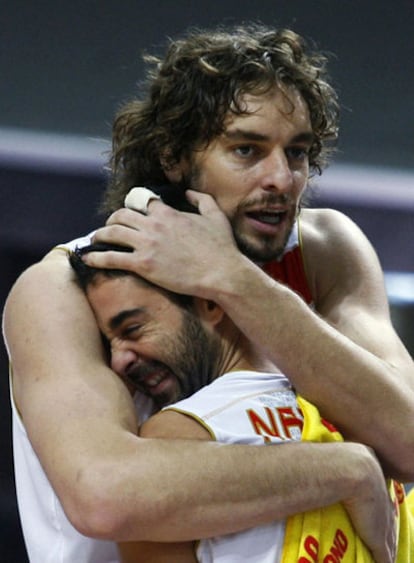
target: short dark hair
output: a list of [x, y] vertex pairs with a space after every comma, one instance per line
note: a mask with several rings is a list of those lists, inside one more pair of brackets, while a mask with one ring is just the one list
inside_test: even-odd
[[322, 52], [311, 49], [303, 37], [288, 29], [276, 29], [260, 24], [253, 23], [226, 28], [221, 26], [211, 30], [192, 29], [181, 39], [170, 41], [164, 58], [146, 55], [143, 60], [150, 66], [140, 96], [127, 102], [117, 113], [113, 127], [113, 147], [110, 165], [111, 173], [102, 209], [111, 212], [120, 206], [128, 190], [134, 185], [159, 184], [168, 182], [163, 169], [178, 163], [182, 157], [189, 157], [195, 148], [206, 146], [223, 131], [225, 119], [229, 112], [241, 115], [247, 111], [242, 99], [244, 94], [264, 94], [276, 86], [284, 91], [291, 86], [297, 89], [308, 106], [314, 138], [309, 155], [311, 173], [321, 172], [337, 137], [339, 108], [335, 89], [329, 84], [326, 69], [327, 58]]
[[76, 275], [76, 279], [83, 290], [86, 290], [88, 286], [94, 282], [95, 278], [99, 275], [103, 275], [109, 278], [119, 277], [133, 274], [125, 270], [117, 269], [109, 269], [97, 268], [87, 265], [83, 260], [83, 256], [91, 252], [103, 252], [108, 251], [131, 252], [133, 248], [117, 245], [112, 245], [104, 243], [96, 243], [80, 247], [76, 247], [75, 250], [69, 253], [69, 261]]
[[145, 279], [133, 272], [121, 269], [114, 269], [98, 268], [87, 265], [83, 260], [83, 256], [91, 252], [103, 252], [107, 251], [132, 252], [132, 248], [125, 246], [102, 243], [95, 243], [93, 244], [75, 248], [75, 250], [69, 253], [69, 262], [76, 275], [77, 282], [86, 293], [87, 288], [95, 282], [98, 277], [115, 278], [130, 276], [149, 286], [153, 287], [162, 292], [172, 301], [179, 306], [187, 310], [193, 308], [193, 297], [172, 292], [158, 286]]

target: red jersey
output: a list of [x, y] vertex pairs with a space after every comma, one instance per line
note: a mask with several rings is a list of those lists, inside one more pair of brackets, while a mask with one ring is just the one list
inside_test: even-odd
[[289, 239], [283, 255], [281, 259], [268, 262], [263, 265], [263, 270], [267, 273], [274, 279], [288, 286], [297, 293], [302, 296], [306, 303], [311, 304], [313, 299], [309, 286], [304, 266], [302, 251], [302, 247], [298, 222], [296, 222]]

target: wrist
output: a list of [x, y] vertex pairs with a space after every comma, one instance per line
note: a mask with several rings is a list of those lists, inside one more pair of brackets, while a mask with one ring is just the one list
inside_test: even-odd
[[209, 286], [208, 290], [210, 293], [209, 297], [221, 306], [224, 310], [233, 308], [234, 306], [241, 305], [247, 296], [255, 292], [256, 287], [263, 288], [263, 284], [274, 284], [274, 280], [262, 271], [260, 267], [238, 251], [232, 257], [224, 259], [217, 266], [209, 279]]
[[383, 477], [380, 465], [372, 450], [367, 446], [357, 443], [345, 443], [351, 451], [351, 456], [346, 466], [350, 469], [348, 478], [350, 487], [350, 493], [352, 497], [357, 497], [370, 496], [372, 487], [377, 483], [377, 479], [382, 479]]

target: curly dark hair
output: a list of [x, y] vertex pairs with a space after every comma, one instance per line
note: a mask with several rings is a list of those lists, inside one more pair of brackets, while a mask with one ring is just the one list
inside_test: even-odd
[[225, 119], [229, 112], [240, 115], [247, 112], [243, 99], [244, 94], [265, 94], [277, 85], [281, 89], [294, 85], [308, 105], [314, 140], [309, 156], [311, 174], [321, 172], [337, 137], [339, 109], [335, 90], [327, 81], [326, 56], [319, 51], [310, 49], [304, 38], [289, 29], [275, 29], [255, 23], [235, 27], [206, 30], [192, 29], [181, 39], [170, 42], [164, 59], [147, 55], [143, 58], [149, 66], [141, 97], [127, 102], [115, 116], [109, 181], [102, 207], [104, 211], [110, 212], [122, 206], [124, 197], [133, 185], [164, 184], [167, 180], [163, 169], [176, 164], [183, 157], [189, 157], [194, 149], [206, 146], [223, 132]]

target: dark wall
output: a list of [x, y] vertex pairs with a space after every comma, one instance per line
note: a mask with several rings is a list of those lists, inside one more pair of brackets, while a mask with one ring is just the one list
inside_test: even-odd
[[414, 42], [411, 37], [414, 26], [414, 3], [410, 0], [317, 0], [262, 0], [255, 2], [240, 0], [207, 1], [161, 0], [151, 4], [144, 0], [73, 0], [69, 2], [18, 0], [3, 0], [0, 7], [0, 126], [17, 127], [95, 135], [109, 136], [109, 127], [115, 107], [133, 92], [136, 82], [142, 77], [141, 54], [144, 49], [153, 49], [164, 43], [165, 36], [175, 36], [191, 25], [204, 26], [254, 19], [281, 26], [289, 26], [317, 42], [320, 48], [332, 54], [331, 74], [341, 96], [343, 111], [340, 160], [414, 168], [414, 71]]

